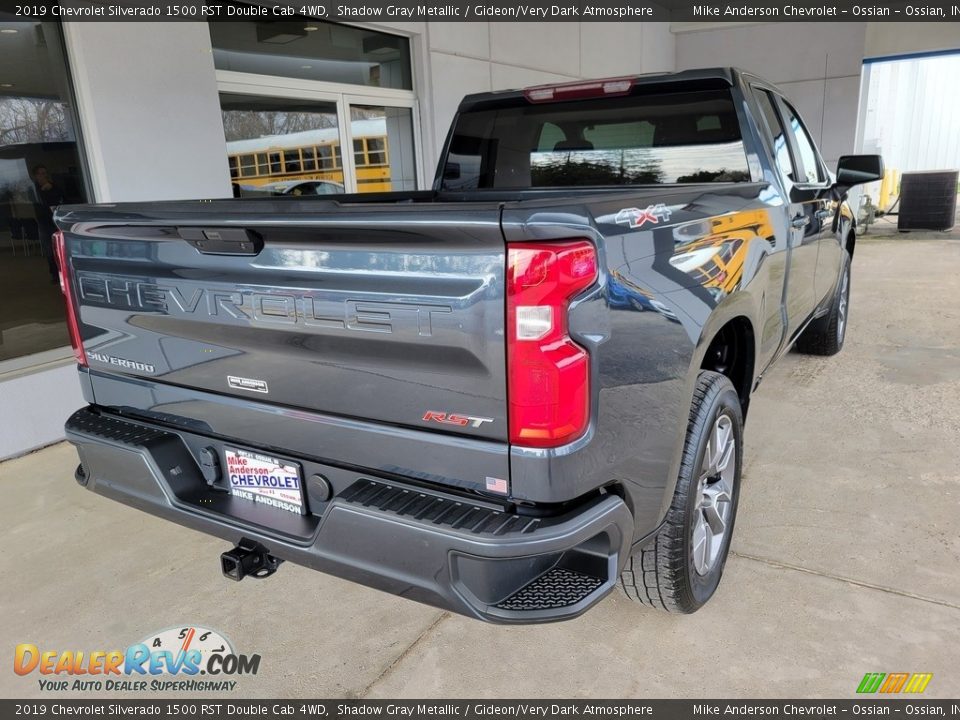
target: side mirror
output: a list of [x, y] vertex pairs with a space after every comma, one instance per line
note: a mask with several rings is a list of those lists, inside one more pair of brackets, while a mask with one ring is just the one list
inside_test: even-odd
[[884, 173], [883, 158], [879, 155], [846, 155], [839, 158], [836, 175], [836, 185], [846, 188], [883, 179]]
[[448, 180], [453, 180], [460, 179], [461, 175], [461, 168], [459, 163], [453, 162], [447, 162], [444, 168], [443, 175], [443, 179]]

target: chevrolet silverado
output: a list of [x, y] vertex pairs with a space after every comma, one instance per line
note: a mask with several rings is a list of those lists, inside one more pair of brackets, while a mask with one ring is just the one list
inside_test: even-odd
[[268, 577], [285, 560], [483, 620], [508, 624], [560, 620], [581, 614], [618, 585], [638, 602], [672, 612], [693, 613], [711, 597], [720, 581], [736, 518], [746, 418], [752, 394], [774, 361], [791, 349], [828, 356], [843, 348], [857, 227], [845, 199], [850, 187], [881, 177], [880, 157], [847, 155], [829, 172], [794, 105], [773, 85], [737, 69], [710, 69], [544, 86], [467, 96], [459, 106], [430, 191], [69, 206], [58, 208], [55, 240], [70, 331], [87, 405], [68, 419], [65, 432], [81, 456], [75, 480], [96, 493], [231, 542], [220, 568], [231, 579]]

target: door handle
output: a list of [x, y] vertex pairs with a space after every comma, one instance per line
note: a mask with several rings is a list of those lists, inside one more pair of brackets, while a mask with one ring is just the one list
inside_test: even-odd
[[203, 254], [218, 255], [232, 255], [255, 256], [263, 249], [263, 238], [255, 231], [238, 228], [176, 228], [181, 237]]
[[792, 227], [800, 229], [805, 228], [810, 222], [810, 218], [805, 215], [801, 216], [798, 216], [792, 219], [791, 224]]

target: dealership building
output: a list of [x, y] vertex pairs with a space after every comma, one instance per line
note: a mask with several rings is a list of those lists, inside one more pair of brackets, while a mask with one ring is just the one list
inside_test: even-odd
[[834, 23], [472, 22], [389, 22], [344, 24], [313, 20], [202, 22], [27, 22], [0, 14], [0, 459], [13, 456], [61, 439], [64, 419], [82, 403], [64, 320], [62, 300], [49, 263], [50, 205], [75, 203], [428, 189], [449, 123], [463, 94], [588, 78], [662, 72], [696, 67], [737, 65], [775, 81], [795, 102], [830, 166], [845, 152], [880, 150], [902, 170], [934, 169], [951, 153], [953, 166], [960, 165], [960, 141], [949, 125], [960, 113], [954, 97], [926, 116], [926, 145], [915, 145], [905, 126], [912, 118], [880, 110], [877, 101], [891, 102], [891, 87], [909, 95], [914, 117], [933, 95], [918, 91], [950, 74], [960, 48], [960, 30], [956, 24], [838, 22]]

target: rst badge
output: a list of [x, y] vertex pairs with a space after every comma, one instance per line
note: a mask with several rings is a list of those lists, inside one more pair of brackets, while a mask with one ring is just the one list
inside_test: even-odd
[[479, 417], [450, 413], [431, 411], [427, 411], [423, 416], [423, 420], [429, 422], [435, 422], [454, 426], [478, 428], [484, 424], [494, 422], [494, 418]]
[[632, 228], [637, 228], [642, 226], [647, 223], [656, 224], [662, 221], [669, 222], [671, 215], [671, 210], [663, 203], [649, 205], [646, 209], [632, 208], [626, 208], [619, 211], [615, 218], [615, 223], [620, 224], [625, 224]]

